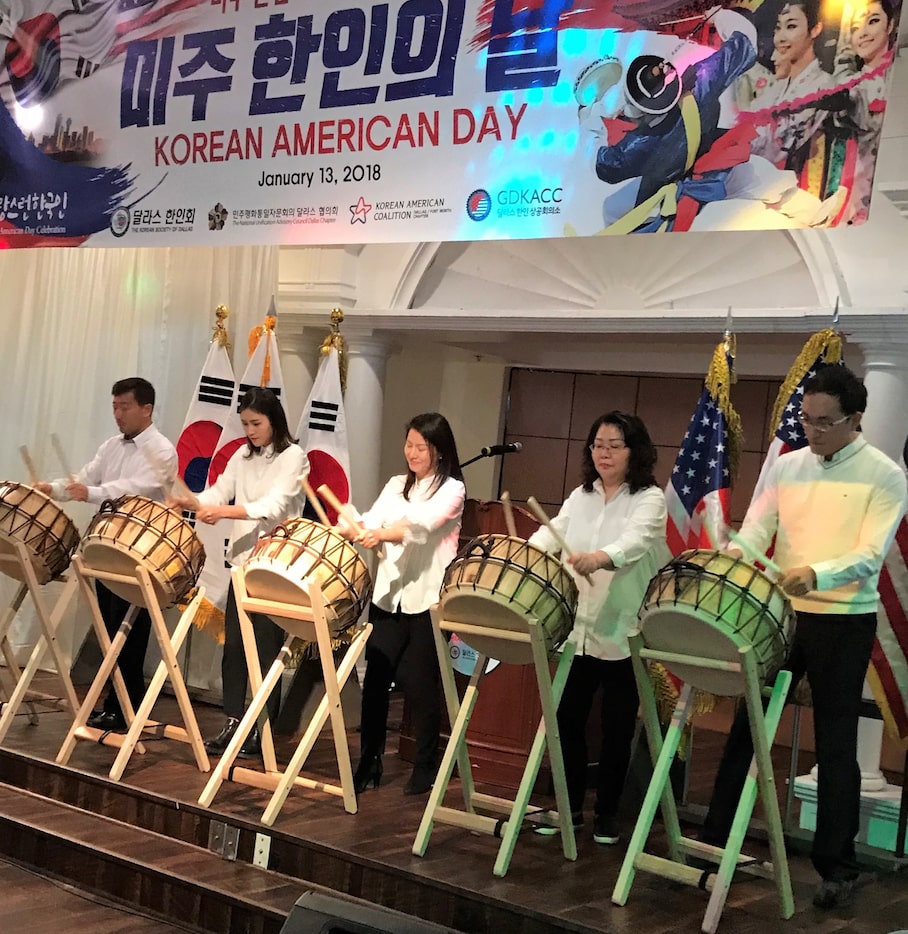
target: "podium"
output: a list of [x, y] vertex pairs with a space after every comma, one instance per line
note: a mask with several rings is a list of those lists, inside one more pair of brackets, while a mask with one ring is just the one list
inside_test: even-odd
[[[666, 879], [706, 889], [711, 893], [701, 930], [709, 934], [716, 932], [735, 869], [775, 881], [783, 918], [790, 918], [795, 910], [770, 752], [791, 682], [791, 672], [783, 670], [777, 674], [764, 715], [760, 675], [753, 647], [747, 644], [738, 650], [738, 661], [705, 658], [648, 648], [639, 630], [629, 638], [642, 715], [654, 771], [612, 895], [613, 903], [620, 906], [627, 902], [637, 869], [646, 871]], [[663, 740], [653, 687], [643, 660], [661, 661], [670, 671], [674, 665], [685, 671], [692, 682], [697, 682], [697, 672], [723, 672], [723, 677], [737, 683], [737, 694], [744, 697], [754, 744], [754, 757], [737, 808], [726, 847], [715, 847], [682, 836], [671, 786], [669, 773], [693, 704], [693, 684], [685, 682]], [[740, 853], [759, 790], [763, 801], [769, 833], [772, 863], [761, 863]], [[646, 854], [644, 848], [660, 804], [668, 842], [669, 858]], [[688, 855], [719, 864], [715, 875], [686, 864], [684, 856]]]
[[[76, 580], [90, 611], [92, 624], [104, 658], [56, 758], [57, 764], [67, 764], [79, 739], [118, 747], [119, 751], [108, 775], [115, 781], [120, 779], [133, 752], [145, 753], [140, 734], [145, 730], [153, 730], [160, 736], [190, 744], [200, 772], [208, 772], [210, 767], [197, 722], [176, 656], [187, 634], [204, 595], [201, 587], [184, 610], [172, 637], [168, 632], [155, 586], [147, 569], [138, 563], [130, 573], [87, 566], [82, 555], [74, 555], [72, 562]], [[137, 711], [133, 710], [117, 661], [139, 609], [143, 606], [148, 609], [154, 634], [159, 645], [162, 657]], [[92, 582], [95, 580], [129, 590], [133, 601], [113, 639], [108, 636]], [[87, 721], [107, 682], [111, 677], [128, 729], [125, 735], [87, 727]], [[184, 722], [183, 728], [150, 720], [151, 712], [165, 681], [169, 678]]]
[[[65, 585], [52, 610], [48, 607], [29, 552], [21, 541], [7, 541], [0, 553], [0, 570], [20, 582], [11, 602], [0, 618], [0, 646], [10, 678], [0, 678], [0, 691], [3, 701], [0, 717], [0, 744], [4, 740], [22, 704], [27, 706], [30, 721], [34, 726], [38, 721], [35, 702], [51, 703], [56, 706], [64, 703], [73, 714], [80, 707], [69, 673], [69, 664], [62, 654], [56, 635], [59, 624], [77, 589], [75, 577], [64, 575], [58, 579]], [[40, 634], [24, 669], [19, 670], [8, 636], [10, 628], [25, 600], [30, 595], [40, 629]], [[63, 691], [63, 699], [30, 690], [31, 683], [47, 651], [51, 653]]]
[[[331, 634], [322, 590], [315, 574], [303, 583], [310, 606], [249, 596], [246, 589], [244, 567], [234, 567], [232, 577], [252, 697], [251, 702], [199, 799], [199, 804], [208, 808], [224, 781], [229, 780], [272, 791], [273, 795], [260, 820], [271, 827], [293, 787], [314, 789], [341, 797], [347, 813], [356, 813], [357, 805], [340, 693], [365, 648], [372, 626], [367, 624], [357, 632], [336, 669], [331, 643]], [[283, 772], [277, 766], [270, 723], [265, 717], [261, 726], [263, 772], [233, 765], [241, 747], [263, 712], [273, 689], [278, 685], [292, 657], [294, 645], [299, 639], [317, 643], [326, 693], [317, 706], [293, 756]], [[330, 717], [341, 784], [300, 776], [301, 771], [322, 729]], [[248, 613], [267, 614], [288, 633], [284, 644], [264, 678], [259, 664], [254, 629]]]
[[[503, 877], [508, 869], [544, 754], [548, 750], [558, 812], [549, 816], [560, 826], [563, 851], [566, 859], [575, 860], [577, 853], [556, 715], [575, 651], [574, 644], [568, 641], [564, 645], [553, 677], [544, 633], [536, 619], [515, 614], [511, 628], [500, 628], [485, 624], [481, 619], [469, 623], [445, 618], [441, 604], [435, 604], [430, 611], [446, 706], [453, 727], [412, 850], [415, 856], [425, 855], [434, 824], [439, 822], [502, 838], [493, 871], [496, 876]], [[468, 748], [467, 731], [490, 656], [502, 659], [502, 665], [533, 665], [542, 713], [515, 798], [511, 800], [475, 792]], [[461, 702], [458, 697], [446, 635], [455, 632], [479, 652], [475, 670]], [[464, 805], [463, 809], [444, 806], [443, 801], [456, 764], [458, 768]], [[476, 814], [475, 805], [502, 815], [504, 819]]]

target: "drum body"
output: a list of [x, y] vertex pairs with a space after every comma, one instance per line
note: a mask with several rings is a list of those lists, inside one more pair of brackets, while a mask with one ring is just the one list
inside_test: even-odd
[[[765, 574], [749, 563], [718, 551], [692, 550], [682, 553], [660, 570], [650, 583], [641, 611], [641, 632], [647, 648], [717, 660], [740, 661], [739, 648], [753, 646], [761, 678], [765, 680], [776, 673], [787, 656], [794, 625], [794, 613], [786, 596]], [[743, 680], [736, 674], [665, 662], [666, 667], [679, 678], [698, 688], [719, 695], [738, 695], [743, 693]]]
[[[136, 566], [142, 566], [150, 575], [160, 607], [164, 609], [180, 601], [196, 584], [205, 561], [205, 551], [192, 527], [179, 513], [143, 496], [126, 495], [114, 500], [105, 501], [89, 525], [82, 539], [81, 554], [87, 568], [134, 576]], [[103, 581], [106, 587], [134, 605], [145, 606], [145, 599], [138, 583]]]
[[[549, 656], [553, 656], [572, 630], [577, 603], [577, 587], [570, 573], [557, 558], [520, 539], [498, 534], [491, 534], [478, 537], [465, 546], [447, 569], [441, 591], [441, 610], [445, 620], [511, 631], [527, 631], [527, 617], [535, 618], [542, 627]], [[533, 658], [530, 646], [467, 632], [461, 637], [475, 650], [487, 656], [515, 664], [530, 664]]]
[[[16, 556], [15, 544], [23, 544], [27, 549], [39, 583], [43, 584], [62, 574], [66, 569], [79, 542], [78, 532], [74, 524], [56, 503], [47, 496], [34, 488], [11, 481], [0, 482], [0, 556]], [[0, 568], [13, 578], [22, 581], [24, 577], [19, 563], [3, 560]]]
[[[310, 581], [318, 581], [323, 594], [333, 647], [349, 642], [355, 627], [371, 597], [372, 583], [367, 567], [355, 547], [331, 528], [307, 519], [295, 518], [277, 526], [269, 534], [259, 539], [244, 566], [246, 592], [252, 598], [302, 606], [311, 606], [307, 588]], [[295, 620], [274, 616], [275, 621], [288, 632], [309, 639], [311, 635], [311, 626], [302, 623], [298, 631], [294, 626]]]

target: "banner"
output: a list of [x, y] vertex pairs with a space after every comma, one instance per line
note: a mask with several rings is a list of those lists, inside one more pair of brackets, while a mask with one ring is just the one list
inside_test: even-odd
[[862, 222], [867, 216], [901, 2], [882, 0], [753, 0], [726, 10], [704, 0], [351, 0], [345, 5], [296, 0], [0, 0], [0, 247], [370, 243], [582, 236], [652, 231], [800, 228]]

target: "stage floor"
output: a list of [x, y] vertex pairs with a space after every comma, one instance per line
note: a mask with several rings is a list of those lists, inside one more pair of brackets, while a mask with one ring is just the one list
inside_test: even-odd
[[[602, 847], [591, 840], [591, 819], [577, 835], [578, 857], [574, 863], [563, 858], [559, 837], [543, 837], [528, 831], [520, 835], [506, 878], [498, 879], [492, 873], [499, 840], [437, 823], [424, 858], [410, 852], [427, 798], [401, 794], [410, 766], [396, 755], [397, 733], [391, 731], [382, 785], [360, 796], [358, 814], [346, 814], [341, 799], [315, 791], [293, 788], [273, 827], [260, 830], [307, 847], [311, 854], [304, 878], [328, 885], [333, 871], [345, 894], [383, 903], [402, 911], [442, 920], [433, 900], [448, 899], [452, 905], [447, 923], [463, 931], [482, 930], [467, 911], [457, 912], [457, 901], [521, 910], [523, 931], [564, 931], [648, 934], [700, 930], [708, 896], [703, 892], [638, 872], [626, 907], [613, 906], [610, 898], [635, 816], [626, 814], [619, 845]], [[877, 877], [858, 892], [852, 910], [820, 913], [810, 903], [817, 879], [807, 857], [791, 850], [790, 862], [796, 909], [793, 919], [782, 921], [774, 886], [768, 881], [745, 877], [733, 884], [718, 930], [743, 934], [801, 930], [882, 934], [908, 927], [908, 886], [897, 871], [877, 871]], [[145, 755], [134, 754], [120, 784], [125, 788], [177, 802], [189, 810], [195, 808], [208, 776], [197, 769], [188, 746], [175, 741], [151, 739]], [[28, 759], [53, 762], [70, 722], [67, 713], [44, 712], [37, 727], [28, 724], [24, 715], [17, 717], [3, 748]], [[224, 783], [209, 810], [211, 819], [257, 824], [271, 793], [235, 783]], [[695, 758], [689, 772], [688, 805], [705, 805], [723, 736], [698, 730]], [[117, 750], [80, 741], [68, 765], [73, 783], [82, 774], [105, 780]], [[302, 774], [337, 781], [334, 749], [329, 733], [322, 734]], [[219, 710], [197, 703], [195, 709], [203, 735], [215, 733], [223, 721]], [[164, 722], [180, 724], [176, 701], [165, 695], [156, 706], [155, 717]], [[293, 737], [278, 738], [278, 762], [286, 764], [295, 747]], [[788, 750], [778, 749], [779, 791], [784, 794]], [[657, 823], [646, 850], [664, 855], [664, 841]], [[749, 840], [744, 852], [768, 859], [768, 848], [758, 840]], [[400, 884], [383, 883], [379, 892], [369, 881], [379, 869]], [[353, 730], [348, 735], [354, 765], [358, 755], [358, 734]], [[457, 807], [459, 785], [454, 781], [446, 799]], [[327, 870], [323, 879], [313, 879], [313, 870], [330, 865], [347, 868]], [[392, 705], [392, 717], [400, 714], [400, 701]], [[695, 826], [685, 824], [685, 833], [695, 834]]]

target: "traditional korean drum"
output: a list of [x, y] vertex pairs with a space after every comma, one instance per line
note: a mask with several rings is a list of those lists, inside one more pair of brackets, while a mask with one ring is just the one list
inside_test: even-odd
[[[355, 547], [332, 528], [307, 519], [295, 518], [279, 525], [258, 541], [244, 565], [245, 587], [249, 597], [297, 606], [311, 606], [308, 585], [317, 581], [323, 595], [333, 647], [347, 643], [371, 597], [372, 583], [367, 567]], [[289, 632], [308, 638], [312, 628], [308, 625], [298, 633], [294, 632], [292, 619], [274, 617], [280, 626]]]
[[39, 583], [44, 584], [62, 574], [66, 569], [79, 542], [78, 532], [73, 522], [54, 501], [36, 489], [26, 485], [4, 480], [0, 485], [0, 555], [5, 559], [0, 562], [0, 570], [17, 580], [24, 580], [24, 573], [18, 561], [4, 560], [17, 554], [16, 544], [25, 546]]
[[[503, 630], [526, 632], [528, 619], [535, 619], [542, 628], [549, 656], [553, 657], [572, 629], [578, 596], [576, 585], [570, 573], [558, 559], [521, 539], [498, 534], [487, 534], [474, 539], [465, 546], [447, 569], [441, 591], [441, 609], [444, 620]], [[528, 664], [533, 662], [532, 649], [526, 644], [469, 632], [458, 635], [473, 648], [484, 655], [514, 664]]]
[[[85, 565], [91, 569], [135, 577], [136, 566], [141, 566], [149, 573], [160, 607], [164, 609], [180, 601], [195, 586], [205, 561], [205, 551], [192, 526], [179, 513], [143, 496], [126, 495], [114, 500], [106, 500], [91, 521], [82, 539], [81, 554]], [[136, 582], [102, 581], [109, 589], [134, 605], [145, 606], [145, 598], [136, 578]]]
[[[787, 596], [768, 576], [746, 561], [718, 551], [692, 550], [681, 553], [659, 571], [650, 583], [641, 608], [641, 631], [645, 645], [654, 650], [724, 661], [740, 661], [739, 648], [752, 646], [762, 681], [772, 677], [787, 657], [795, 618]], [[720, 695], [738, 695], [743, 693], [743, 680], [739, 674], [665, 661], [664, 665], [677, 677], [699, 689]]]

